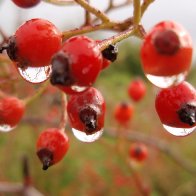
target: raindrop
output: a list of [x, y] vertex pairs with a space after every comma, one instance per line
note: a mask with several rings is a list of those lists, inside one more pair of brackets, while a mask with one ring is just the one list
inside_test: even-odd
[[49, 77], [51, 73], [51, 65], [47, 66], [39, 67], [27, 67], [24, 69], [23, 69], [19, 67], [17, 67], [18, 70], [20, 75], [27, 81], [31, 83], [40, 83], [46, 81]]
[[15, 126], [11, 126], [7, 124], [1, 124], [0, 127], [0, 131], [3, 132], [7, 132], [11, 131], [15, 128], [17, 127]]
[[76, 92], [81, 92], [87, 89], [87, 87], [79, 86], [74, 85], [70, 87], [72, 88], [71, 89]]
[[146, 76], [150, 82], [154, 84], [156, 86], [160, 88], [167, 88], [171, 86], [176, 85], [180, 83], [185, 80], [187, 73], [188, 72], [183, 72], [185, 73], [181, 73], [177, 75], [169, 76], [164, 76], [166, 77], [160, 76], [156, 76], [148, 74], [146, 74]]
[[163, 127], [166, 128], [164, 129], [173, 135], [176, 136], [184, 136], [188, 135], [192, 133], [196, 127], [186, 128], [179, 128], [168, 126], [164, 124], [163, 123]]
[[87, 135], [85, 132], [77, 130], [73, 128], [72, 129], [73, 133], [75, 137], [79, 140], [83, 142], [93, 142], [100, 138], [103, 133], [103, 129], [101, 129], [101, 130], [94, 133], [95, 134]]

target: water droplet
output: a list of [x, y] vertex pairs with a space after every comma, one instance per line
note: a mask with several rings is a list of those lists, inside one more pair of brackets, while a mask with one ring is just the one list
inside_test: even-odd
[[156, 76], [148, 74], [146, 74], [146, 76], [150, 82], [154, 84], [156, 86], [160, 88], [167, 88], [171, 86], [176, 85], [180, 83], [185, 80], [187, 73], [188, 72], [183, 72], [185, 73], [181, 73], [177, 75], [170, 76], [164, 77], [160, 76]]
[[71, 88], [72, 90], [77, 92], [81, 92], [87, 89], [87, 87], [82, 86], [78, 86], [75, 85], [71, 86]]
[[75, 137], [79, 140], [83, 142], [93, 142], [100, 138], [103, 133], [103, 129], [100, 129], [102, 130], [96, 132], [96, 133], [89, 135], [88, 136], [85, 132], [77, 130], [73, 128], [72, 129], [73, 133]]
[[163, 126], [166, 130], [167, 131], [173, 135], [178, 136], [184, 136], [188, 135], [192, 133], [196, 127], [186, 128], [181, 128], [171, 127], [163, 124]]
[[46, 81], [49, 77], [51, 73], [51, 65], [47, 66], [39, 67], [28, 67], [24, 69], [23, 69], [19, 67], [17, 67], [20, 75], [27, 81], [31, 83], [40, 83]]
[[0, 127], [0, 131], [4, 132], [8, 132], [13, 130], [13, 129], [17, 127], [15, 126], [13, 126], [13, 127], [9, 125], [5, 124], [1, 124]]

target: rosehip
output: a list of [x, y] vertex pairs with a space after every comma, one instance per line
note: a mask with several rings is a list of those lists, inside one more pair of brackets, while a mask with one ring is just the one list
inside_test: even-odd
[[162, 89], [157, 95], [156, 97], [155, 104], [156, 110], [160, 119], [163, 124], [171, 127], [180, 128], [188, 128], [195, 127], [196, 125], [196, 91], [194, 87], [187, 82], [182, 82], [181, 84], [166, 89]]
[[136, 102], [141, 100], [145, 95], [146, 91], [146, 87], [142, 79], [136, 79], [132, 81], [131, 81], [128, 87], [128, 92], [129, 96], [132, 100], [136, 101]]
[[37, 149], [37, 155], [42, 163], [43, 163], [43, 170], [47, 170], [48, 168], [49, 167], [57, 163], [61, 160], [62, 160], [65, 155], [67, 152], [69, 147], [69, 143], [67, 135], [63, 132], [57, 128], [48, 128], [41, 133], [37, 141], [36, 147]]
[[123, 102], [119, 104], [115, 107], [114, 114], [114, 116], [117, 122], [123, 125], [126, 125], [131, 119], [133, 115], [133, 107], [132, 105], [125, 102]]
[[104, 125], [105, 107], [105, 103], [104, 99], [101, 94], [98, 90], [92, 87], [90, 87], [85, 91], [71, 96], [69, 102], [68, 100], [67, 109], [68, 115], [70, 123], [72, 128], [81, 132], [85, 133], [85, 135], [92, 135], [102, 130]]
[[87, 37], [83, 36], [77, 36], [69, 39], [65, 41], [60, 51], [53, 56], [52, 61], [52, 66], [51, 83], [58, 86], [65, 87], [73, 87], [77, 86], [82, 87], [86, 87], [92, 85], [95, 81], [102, 67], [102, 56], [100, 51], [95, 41]]
[[145, 145], [141, 143], [135, 143], [131, 144], [129, 151], [129, 155], [131, 159], [137, 161], [137, 162], [141, 162], [147, 159], [148, 155], [148, 151], [146, 145]]
[[[141, 48], [141, 58], [143, 69], [149, 79], [152, 80], [150, 76], [163, 77], [167, 77], [176, 76], [178, 80], [174, 79], [174, 83], [180, 83], [182, 80], [182, 74], [186, 75], [186, 74], [190, 68], [192, 58], [193, 48], [192, 41], [190, 36], [184, 28], [180, 25], [172, 21], [165, 21], [159, 23], [153, 27], [151, 31], [145, 36], [143, 44]], [[178, 78], [179, 74], [181, 74], [181, 78]], [[170, 86], [172, 85], [174, 84], [170, 84]]]
[[10, 130], [17, 125], [23, 116], [25, 109], [25, 105], [23, 101], [15, 97], [14, 97], [6, 96], [8, 97], [4, 97], [0, 98], [0, 126], [9, 126], [10, 128]]
[[22, 8], [30, 8], [38, 4], [38, 2], [39, 4], [41, 0], [12, 0], [12, 2], [16, 4], [18, 6]]
[[18, 28], [14, 35], [10, 37], [8, 45], [7, 52], [11, 60], [15, 61], [16, 62], [18, 67], [24, 68], [29, 67], [40, 67], [49, 65], [51, 60], [52, 55], [59, 50], [62, 42], [61, 34], [59, 30], [50, 22], [44, 19], [40, 19], [36, 18], [38, 19], [32, 19], [26, 22]]

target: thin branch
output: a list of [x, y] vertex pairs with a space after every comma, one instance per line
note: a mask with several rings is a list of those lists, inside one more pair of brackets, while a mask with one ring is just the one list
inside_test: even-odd
[[86, 10], [95, 15], [96, 17], [101, 19], [102, 21], [102, 22], [106, 23], [110, 21], [110, 20], [103, 12], [92, 6], [87, 2], [84, 0], [75, 0], [75, 2], [76, 2]]
[[141, 18], [145, 12], [150, 5], [151, 4], [156, 0], [144, 0], [143, 4], [141, 6]]
[[135, 25], [138, 25], [140, 22], [141, 17], [141, 13], [140, 0], [134, 0], [133, 3], [134, 10], [133, 15], [133, 20]]

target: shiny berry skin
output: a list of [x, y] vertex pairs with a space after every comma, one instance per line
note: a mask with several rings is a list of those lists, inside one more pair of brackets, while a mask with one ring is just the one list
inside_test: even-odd
[[40, 3], [42, 1], [40, 0], [13, 0], [11, 1], [19, 7], [24, 8], [30, 8]]
[[50, 81], [54, 85], [61, 85], [66, 87], [75, 86], [79, 86], [83, 87], [92, 85], [95, 81], [100, 72], [102, 65], [102, 55], [95, 41], [85, 36], [75, 36], [65, 41], [62, 47], [58, 53], [53, 56], [52, 63], [52, 73]]
[[68, 102], [67, 107], [67, 111], [71, 127], [79, 131], [85, 132], [87, 136], [88, 135], [91, 135], [99, 131], [103, 128], [104, 124], [105, 110], [105, 101], [103, 97], [100, 92], [96, 89], [92, 87], [90, 87], [85, 91], [71, 96]]
[[46, 66], [50, 64], [51, 58], [60, 48], [62, 41], [61, 34], [59, 30], [50, 22], [44, 19], [35, 18], [25, 22], [24, 24], [19, 27], [15, 33], [9, 40], [7, 52], [11, 60], [15, 61], [19, 67], [25, 68], [26, 67], [39, 67]]
[[63, 132], [57, 128], [48, 128], [42, 132], [38, 138], [36, 146], [37, 151], [37, 155], [42, 163], [43, 163], [43, 170], [47, 170], [48, 168], [49, 167], [61, 161], [67, 152], [69, 147], [69, 141], [67, 135]]
[[8, 97], [4, 97], [0, 98], [0, 125], [10, 125], [8, 126], [12, 127], [16, 126], [19, 123], [22, 118], [24, 114], [25, 109], [25, 105], [23, 101], [15, 97], [7, 96]]
[[163, 21], [154, 26], [149, 33], [145, 36], [144, 41], [141, 47], [141, 60], [144, 72], [151, 75], [156, 76], [168, 76], [177, 75], [181, 73], [187, 72], [190, 68], [191, 63], [192, 59], [193, 47], [192, 41], [190, 36], [184, 28], [180, 25], [172, 21]]
[[142, 143], [135, 143], [131, 144], [129, 151], [129, 155], [132, 160], [139, 162], [141, 162], [147, 159], [148, 155], [148, 150], [146, 146], [147, 145], [145, 145]]
[[128, 94], [130, 98], [136, 102], [140, 101], [145, 95], [146, 93], [146, 87], [142, 79], [134, 79], [136, 80], [131, 81], [128, 87]]
[[125, 102], [123, 102], [119, 104], [115, 107], [114, 112], [114, 117], [119, 124], [124, 125], [125, 125], [132, 119], [134, 110], [132, 105]]
[[194, 87], [190, 84], [187, 82], [183, 82], [176, 86], [175, 86], [165, 89], [160, 90], [156, 97], [155, 103], [155, 107], [157, 112], [160, 119], [163, 124], [171, 127], [182, 128], [188, 128], [196, 126], [196, 91]]

